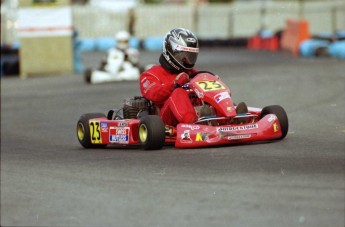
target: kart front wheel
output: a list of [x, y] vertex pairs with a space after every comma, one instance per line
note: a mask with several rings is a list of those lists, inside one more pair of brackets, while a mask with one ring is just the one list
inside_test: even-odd
[[145, 116], [140, 119], [139, 128], [139, 137], [142, 148], [146, 150], [156, 150], [160, 149], [164, 146], [165, 140], [165, 126], [162, 120], [159, 116], [153, 115], [148, 115], [146, 116]]
[[276, 115], [279, 121], [282, 133], [282, 136], [279, 138], [277, 139], [283, 139], [287, 134], [289, 126], [288, 119], [287, 115], [285, 111], [281, 106], [277, 105], [272, 105], [270, 106], [264, 107], [261, 112], [260, 119], [269, 114], [273, 114]]
[[105, 144], [95, 144], [91, 143], [91, 136], [90, 132], [89, 121], [90, 119], [99, 118], [106, 118], [105, 114], [101, 113], [86, 113], [88, 114], [83, 114], [78, 121], [77, 126], [77, 134], [78, 140], [83, 147], [86, 148], [99, 148], [104, 147], [107, 145]]

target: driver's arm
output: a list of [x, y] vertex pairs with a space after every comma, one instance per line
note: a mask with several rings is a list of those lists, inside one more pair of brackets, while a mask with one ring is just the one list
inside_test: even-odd
[[164, 103], [167, 98], [168, 100], [168, 98], [174, 89], [175, 87], [173, 81], [165, 83], [162, 82], [157, 76], [150, 72], [145, 72], [141, 75], [140, 80], [140, 87], [142, 95], [146, 98], [158, 104], [160, 104]]

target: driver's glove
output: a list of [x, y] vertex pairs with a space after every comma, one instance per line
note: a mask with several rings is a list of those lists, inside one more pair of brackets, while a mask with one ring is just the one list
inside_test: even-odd
[[189, 75], [187, 73], [183, 72], [181, 73], [179, 73], [176, 77], [174, 82], [175, 86], [176, 87], [180, 87], [185, 84], [189, 82]]

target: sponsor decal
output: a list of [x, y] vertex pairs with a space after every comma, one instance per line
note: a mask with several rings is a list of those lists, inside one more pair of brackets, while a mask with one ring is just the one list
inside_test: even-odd
[[192, 143], [192, 140], [190, 136], [190, 130], [185, 130], [181, 136], [180, 142], [183, 143]]
[[227, 110], [230, 112], [234, 111], [233, 110], [233, 108], [231, 107], [227, 107]]
[[196, 39], [188, 37], [186, 40], [186, 41], [194, 43], [196, 43]]
[[[61, 7], [57, 0], [32, 0], [30, 1], [24, 1], [28, 4], [32, 3], [32, 7], [22, 7], [18, 8], [18, 15], [15, 16], [18, 22], [18, 26], [17, 33], [20, 38], [25, 37], [67, 37], [73, 34], [73, 23], [72, 18], [71, 7]], [[1, 3], [1, 9], [3, 8]]]
[[268, 122], [271, 122], [276, 120], [278, 118], [276, 116], [272, 114], [268, 119]]
[[151, 83], [144, 89], [144, 93], [145, 93], [150, 89], [157, 83], [154, 82], [152, 83]]
[[238, 135], [228, 136], [227, 139], [230, 140], [237, 140], [250, 138], [252, 136], [249, 134], [245, 135]]
[[227, 127], [221, 127], [217, 128], [217, 131], [225, 132], [234, 131], [243, 130], [256, 129], [258, 128], [258, 124], [252, 124], [248, 125], [239, 126]]
[[214, 96], [214, 98], [216, 101], [218, 103], [225, 99], [230, 98], [230, 96], [228, 92], [222, 92]]
[[196, 142], [203, 142], [201, 141], [208, 142], [212, 142], [210, 141], [212, 137], [215, 138], [217, 137], [218, 139], [218, 135], [217, 134], [213, 135], [209, 133], [197, 133], [195, 139]]
[[101, 132], [103, 133], [107, 133], [108, 131], [108, 123], [106, 122], [101, 122]]
[[[179, 45], [176, 45], [174, 49], [182, 51], [192, 52], [197, 53], [199, 52], [199, 48], [187, 47]], [[174, 43], [171, 44], [174, 46]]]
[[176, 70], [180, 70], [180, 67], [175, 64], [171, 61], [169, 56], [166, 52], [166, 49], [164, 44], [163, 47], [163, 51], [162, 53], [165, 58], [171, 66], [175, 68]]
[[197, 142], [203, 141], [203, 138], [201, 134], [199, 133], [197, 133], [195, 140]]
[[192, 130], [196, 130], [200, 129], [200, 126], [196, 125], [192, 125], [182, 124], [181, 127], [184, 128], [188, 128]]
[[124, 121], [120, 121], [120, 123], [119, 121], [117, 125], [121, 127], [127, 127], [128, 126], [128, 122]]
[[101, 126], [100, 121], [96, 120], [90, 120], [89, 125], [91, 143], [94, 144], [101, 144], [102, 142], [100, 124]]
[[143, 82], [143, 87], [146, 88], [149, 86], [150, 82], [149, 80], [145, 80], [147, 81]]
[[203, 98], [204, 97], [204, 93], [195, 88], [196, 89], [194, 89], [196, 94], [198, 98]]
[[274, 133], [278, 132], [279, 128], [276, 122], [275, 124], [274, 122], [273, 127]]
[[171, 61], [169, 57], [168, 56], [169, 60], [167, 60], [171, 66], [173, 66], [175, 69], [180, 70], [180, 67], [175, 64]]
[[112, 143], [123, 143], [127, 144], [129, 142], [129, 138], [130, 128], [128, 127], [110, 127], [109, 130], [109, 141]]

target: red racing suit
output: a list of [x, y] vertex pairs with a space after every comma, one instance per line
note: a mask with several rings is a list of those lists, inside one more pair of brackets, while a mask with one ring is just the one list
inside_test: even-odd
[[[165, 124], [175, 126], [179, 123], [192, 123], [196, 121], [197, 117], [194, 108], [191, 103], [186, 90], [182, 88], [175, 88], [175, 83], [174, 85], [175, 77], [179, 74], [172, 74], [161, 66], [161, 65], [157, 65], [152, 67], [148, 70], [142, 73], [140, 77], [140, 87], [142, 96], [151, 101], [161, 110], [159, 114]], [[197, 71], [195, 69], [191, 69], [188, 73], [189, 74]]]

